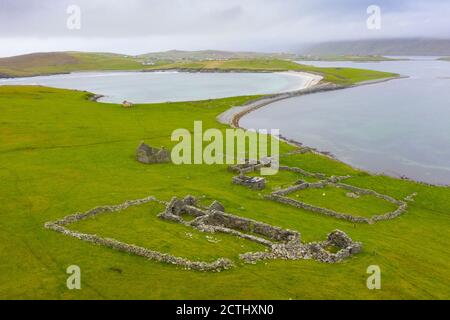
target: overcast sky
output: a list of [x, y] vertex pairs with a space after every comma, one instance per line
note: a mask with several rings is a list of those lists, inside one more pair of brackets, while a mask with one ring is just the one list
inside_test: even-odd
[[[294, 51], [306, 43], [348, 39], [399, 37], [425, 37], [450, 38], [450, 0], [224, 0], [127, 0], [123, 1], [101, 0], [0, 0], [0, 57], [39, 51], [62, 51], [67, 50], [119, 52], [133, 54], [174, 49], [187, 50], [211, 49], [264, 51]], [[378, 5], [381, 9], [381, 30], [369, 30], [366, 25], [368, 5]], [[81, 10], [81, 29], [71, 30], [67, 26], [69, 5], [77, 5]]]

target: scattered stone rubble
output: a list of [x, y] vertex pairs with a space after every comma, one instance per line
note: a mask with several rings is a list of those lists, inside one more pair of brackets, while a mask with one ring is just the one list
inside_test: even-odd
[[413, 202], [415, 201], [415, 197], [419, 194], [416, 193], [414, 193], [406, 197], [405, 198], [404, 200], [409, 202]]
[[[327, 176], [325, 174], [319, 173], [312, 173], [307, 171], [300, 168], [295, 167], [283, 166], [279, 166], [279, 170], [282, 171], [288, 171], [297, 173], [307, 177], [311, 177], [319, 179], [326, 179]], [[348, 177], [349, 179], [349, 176], [345, 176]]]
[[[362, 244], [359, 242], [355, 242], [342, 231], [336, 230], [329, 234], [326, 241], [303, 244], [299, 241], [291, 241], [283, 243], [277, 243], [273, 245], [270, 252], [266, 252], [246, 253], [239, 256], [247, 263], [255, 263], [262, 260], [273, 259], [295, 260], [306, 259], [313, 259], [325, 263], [338, 263], [351, 256], [358, 253], [362, 250]], [[330, 247], [335, 247], [339, 250], [334, 254], [327, 249]]]
[[228, 170], [232, 172], [239, 173], [239, 175], [232, 178], [232, 183], [240, 185], [256, 190], [261, 190], [265, 188], [266, 184], [266, 179], [262, 177], [249, 177], [244, 174], [255, 172], [265, 167], [270, 167], [271, 163], [271, 158], [266, 158], [259, 161], [246, 159], [243, 163], [228, 166]]
[[145, 164], [164, 163], [170, 162], [170, 153], [162, 147], [161, 149], [154, 148], [149, 146], [143, 142], [139, 145], [139, 146], [136, 151], [136, 157], [137, 161], [138, 161]]
[[[183, 200], [174, 197], [167, 206], [166, 210], [159, 215], [159, 217], [166, 220], [180, 223], [184, 225], [192, 227], [204, 232], [214, 233], [219, 232], [229, 234], [261, 244], [267, 247], [267, 251], [246, 253], [239, 256], [245, 263], [255, 263], [261, 260], [274, 259], [287, 259], [291, 260], [308, 259], [314, 259], [321, 262], [330, 263], [337, 263], [348, 257], [361, 251], [362, 244], [358, 242], [353, 242], [344, 232], [337, 230], [329, 234], [326, 241], [305, 244], [301, 243], [301, 235], [297, 231], [293, 231], [281, 228], [250, 219], [237, 216], [222, 211], [216, 210], [217, 207], [224, 208], [221, 204], [216, 201], [208, 208], [203, 209], [196, 205], [190, 195]], [[184, 214], [193, 216], [195, 220], [187, 221], [182, 218]], [[331, 246], [338, 248], [338, 252], [332, 253], [326, 249]]]
[[352, 192], [348, 192], [347, 194], [346, 192], [346, 196], [350, 198], [356, 199], [360, 198], [360, 195], [357, 194]]

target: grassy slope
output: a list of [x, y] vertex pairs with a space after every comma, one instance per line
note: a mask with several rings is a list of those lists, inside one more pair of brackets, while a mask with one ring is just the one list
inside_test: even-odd
[[94, 70], [98, 71], [105, 70], [138, 70], [142, 69], [142, 64], [132, 58], [114, 54], [103, 53], [60, 52], [62, 53], [49, 53], [33, 54], [8, 58], [0, 58], [0, 74], [7, 76], [14, 76], [18, 77], [39, 75], [42, 74], [65, 73], [76, 71], [89, 71]]
[[98, 234], [130, 243], [164, 252], [169, 252], [175, 255], [184, 257], [198, 261], [213, 261], [224, 256], [237, 262], [239, 253], [243, 253], [251, 251], [264, 251], [265, 247], [255, 243], [224, 234], [207, 234], [180, 224], [168, 223], [156, 216], [166, 208], [160, 204], [150, 203], [149, 205], [145, 205], [128, 209], [120, 214], [99, 216], [92, 219], [84, 220], [70, 226], [71, 229], [94, 234]]
[[314, 205], [323, 207], [356, 216], [370, 217], [379, 214], [383, 214], [394, 211], [398, 208], [393, 204], [371, 195], [364, 195], [357, 199], [350, 198], [346, 196], [347, 191], [343, 189], [332, 187], [326, 187], [322, 189], [315, 189], [313, 188], [293, 193], [289, 195], [290, 198]]
[[176, 61], [188, 60], [191, 61], [214, 60], [233, 59], [256, 59], [260, 58], [285, 59], [294, 59], [298, 56], [296, 54], [282, 53], [271, 53], [249, 52], [237, 52], [214, 50], [186, 51], [173, 50], [162, 52], [154, 52], [140, 55], [139, 58], [148, 59], [154, 61], [169, 60], [173, 62]]
[[353, 84], [357, 82], [386, 78], [396, 76], [395, 74], [376, 71], [346, 68], [319, 68], [311, 66], [300, 65], [292, 61], [275, 59], [241, 59], [221, 61], [208, 61], [186, 62], [167, 63], [161, 62], [153, 66], [144, 66], [136, 59], [114, 54], [87, 53], [73, 52], [49, 53], [36, 54], [0, 59], [0, 76], [30, 76], [43, 74], [64, 73], [76, 71], [126, 70], [159, 69], [210, 70], [247, 71], [287, 71], [291, 70], [318, 73], [324, 75], [325, 80], [339, 84], [346, 85]]
[[150, 67], [146, 69], [168, 69], [191, 70], [209, 70], [226, 71], [230, 70], [253, 71], [300, 71], [316, 73], [325, 76], [323, 80], [343, 85], [350, 85], [358, 82], [374, 80], [398, 76], [396, 74], [378, 71], [348, 68], [323, 68], [305, 65], [301, 65], [291, 61], [286, 60], [266, 59], [254, 59], [250, 60], [237, 60], [215, 61], [180, 62]]
[[[450, 189], [426, 186], [381, 176], [371, 176], [324, 157], [311, 154], [284, 157], [281, 162], [316, 172], [355, 176], [348, 182], [401, 198], [413, 192], [420, 193], [408, 212], [395, 220], [374, 225], [356, 225], [263, 200], [261, 194], [230, 183], [232, 175], [222, 166], [176, 166], [169, 164], [144, 166], [134, 161], [134, 151], [139, 141], [145, 139], [150, 145], [171, 147], [169, 136], [174, 128], [192, 128], [193, 120], [203, 120], [205, 127], [226, 128], [215, 121], [216, 115], [233, 105], [242, 103], [251, 98], [232, 98], [203, 102], [138, 105], [131, 109], [124, 109], [119, 106], [87, 101], [85, 93], [37, 87], [0, 87], [0, 264], [0, 298], [142, 298], [180, 299], [197, 298], [278, 298], [282, 299], [341, 298], [347, 299], [400, 298], [449, 298], [450, 255], [448, 231], [450, 226]], [[342, 229], [355, 239], [364, 242], [364, 252], [341, 264], [329, 265], [311, 261], [272, 261], [255, 265], [241, 265], [234, 269], [216, 274], [181, 270], [176, 267], [150, 261], [70, 238], [43, 228], [44, 222], [103, 204], [113, 204], [150, 195], [167, 200], [174, 195], [183, 196], [188, 194], [221, 200], [230, 212], [281, 226], [299, 230], [306, 241], [321, 240], [333, 229]], [[153, 215], [158, 209], [152, 209], [147, 220], [144, 211], [128, 212], [121, 216], [102, 217], [78, 227], [145, 243], [181, 254], [185, 248], [210, 247], [200, 254], [210, 256], [212, 246], [197, 239], [192, 244], [183, 235], [184, 231], [168, 223], [155, 222]], [[382, 291], [369, 291], [366, 287], [366, 268], [373, 264], [380, 265], [382, 272]], [[66, 268], [73, 264], [80, 265], [82, 272], [82, 291], [66, 290]], [[298, 177], [287, 174], [270, 178], [269, 185], [273, 187], [286, 184]], [[146, 235], [145, 223], [165, 226], [161, 229], [150, 226]], [[230, 254], [220, 241], [216, 249]], [[125, 225], [134, 228], [127, 233]], [[141, 240], [135, 233], [147, 238]]]

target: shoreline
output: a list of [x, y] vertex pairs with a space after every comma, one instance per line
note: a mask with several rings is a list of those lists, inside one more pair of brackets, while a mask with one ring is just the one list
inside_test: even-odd
[[[149, 70], [142, 69], [138, 70], [111, 70], [89, 71], [76, 71], [60, 73], [44, 74], [39, 74], [31, 76], [4, 77], [3, 79], [0, 73], [0, 86], [16, 85], [13, 82], [12, 84], [6, 83], [2, 83], [2, 80], [11, 80], [31, 78], [51, 76], [65, 75], [89, 73], [252, 73], [256, 74], [260, 73], [269, 74], [275, 74], [298, 78], [302, 80], [300, 85], [298, 85], [293, 88], [277, 93], [271, 93], [261, 94], [260, 96], [266, 97], [271, 96], [280, 96], [286, 94], [295, 94], [320, 82], [324, 78], [321, 76], [316, 74], [299, 71], [282, 71], [258, 70], [236, 69], [229, 70], [211, 69], [157, 69]], [[89, 100], [101, 103], [120, 103], [118, 102], [104, 102], [100, 100], [106, 97], [106, 95], [92, 93]], [[198, 100], [174, 101], [176, 102], [183, 102], [209, 100], [214, 98], [206, 98]], [[39, 84], [27, 84], [31, 86], [46, 86]], [[69, 89], [73, 90], [89, 92], [85, 90]]]
[[[403, 76], [399, 76], [376, 80], [371, 80], [351, 85], [345, 86], [320, 81], [317, 83], [310, 84], [301, 90], [271, 95], [267, 95], [249, 102], [241, 106], [230, 108], [216, 117], [216, 120], [220, 123], [229, 125], [233, 128], [237, 128], [247, 130], [246, 128], [241, 127], [239, 123], [242, 118], [252, 112], [276, 102], [283, 100], [308, 94], [312, 94], [321, 92], [338, 90], [357, 87], [367, 85], [382, 83], [394, 80], [409, 78], [409, 76]], [[288, 144], [300, 148], [306, 149], [307, 152], [312, 152], [340, 162], [350, 167], [355, 170], [366, 172], [373, 175], [384, 175], [398, 179], [412, 182], [424, 185], [436, 187], [450, 187], [450, 185], [444, 184], [436, 184], [423, 181], [417, 180], [401, 175], [396, 176], [384, 173], [374, 172], [370, 170], [357, 167], [341, 160], [328, 151], [320, 151], [314, 148], [315, 147], [306, 146], [300, 141], [283, 136], [280, 136], [279, 139]]]
[[239, 125], [239, 120], [244, 116], [251, 112], [275, 102], [282, 100], [304, 95], [309, 94], [328, 91], [338, 90], [374, 84], [386, 82], [394, 80], [409, 78], [408, 76], [399, 76], [376, 80], [370, 80], [351, 85], [339, 85], [328, 82], [323, 82], [323, 77], [311, 73], [290, 71], [290, 73], [305, 74], [315, 78], [315, 79], [320, 78], [319, 82], [310, 81], [307, 86], [301, 89], [277, 94], [270, 94], [249, 102], [241, 106], [231, 108], [216, 117], [220, 123], [230, 125], [236, 128], [241, 128]]
[[[393, 80], [404, 79], [410, 77], [400, 75], [388, 78], [366, 81], [351, 85], [339, 85], [323, 81], [323, 77], [317, 74], [300, 71], [240, 71], [234, 70], [225, 72], [248, 73], [256, 73], [260, 72], [265, 73], [283, 73], [303, 77], [307, 76], [311, 79], [300, 89], [281, 93], [263, 95], [248, 102], [240, 106], [234, 106], [223, 112], [216, 117], [216, 121], [222, 124], [228, 125], [235, 128], [247, 129], [240, 126], [239, 121], [248, 114], [256, 110], [276, 102], [294, 97], [321, 92], [338, 90], [386, 82]], [[449, 188], [450, 184], [438, 183], [433, 183], [417, 180], [400, 174], [394, 175], [381, 172], [375, 172], [368, 169], [357, 167], [338, 158], [330, 152], [305, 145], [300, 141], [283, 136], [279, 136], [280, 140], [294, 147], [301, 148], [306, 152], [311, 152], [340, 162], [355, 170], [366, 172], [375, 175], [383, 175], [424, 185]], [[94, 102], [101, 103], [100, 99], [106, 96], [93, 93], [83, 90], [74, 90], [87, 93], [87, 100]], [[186, 70], [181, 70], [153, 70], [150, 72], [186, 72]], [[197, 70], [196, 72], [211, 72], [209, 71]], [[106, 73], [111, 71], [102, 71]], [[132, 70], [128, 72], [136, 72]], [[71, 74], [71, 72], [63, 74]]]

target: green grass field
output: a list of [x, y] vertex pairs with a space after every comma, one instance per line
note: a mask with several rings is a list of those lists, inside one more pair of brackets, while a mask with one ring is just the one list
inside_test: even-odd
[[56, 52], [54, 53], [42, 53], [19, 56], [7, 58], [0, 58], [0, 75], [8, 77], [21, 77], [51, 74], [69, 73], [76, 71], [97, 71], [120, 70], [140, 70], [143, 66], [139, 61], [131, 57], [127, 57], [122, 55], [105, 53], [64, 52]]
[[329, 186], [322, 189], [314, 189], [314, 188], [298, 191], [289, 195], [290, 198], [313, 205], [318, 206], [337, 211], [357, 216], [367, 217], [369, 218], [375, 215], [382, 215], [386, 213], [395, 211], [398, 207], [387, 201], [378, 198], [372, 195], [363, 195], [356, 199], [350, 198], [345, 195], [349, 192], [343, 189]]
[[[129, 110], [113, 104], [104, 104], [88, 101], [86, 93], [40, 87], [0, 87], [0, 297], [7, 299], [21, 298], [60, 299], [384, 299], [450, 299], [450, 244], [448, 231], [450, 226], [450, 188], [428, 186], [382, 176], [372, 176], [325, 157], [309, 153], [282, 157], [283, 164], [332, 175], [353, 175], [346, 183], [380, 192], [400, 199], [414, 192], [419, 193], [407, 213], [394, 220], [370, 225], [351, 223], [293, 208], [263, 199], [264, 194], [231, 183], [232, 174], [223, 165], [143, 165], [134, 160], [135, 149], [142, 139], [150, 145], [172, 147], [171, 132], [177, 128], [193, 129], [193, 120], [202, 120], [204, 128], [227, 128], [216, 122], [216, 116], [230, 107], [244, 103], [253, 97], [230, 98], [210, 101], [137, 105]], [[206, 196], [205, 203], [216, 199], [222, 202], [230, 213], [251, 218], [282, 227], [300, 231], [304, 241], [323, 240], [330, 231], [339, 228], [364, 245], [363, 252], [340, 264], [330, 265], [312, 261], [267, 261], [253, 265], [239, 264], [233, 269], [217, 273], [205, 273], [185, 270], [91, 244], [44, 229], [44, 223], [77, 212], [83, 212], [99, 205], [115, 204], [152, 195], [162, 200], [169, 200], [174, 195], [182, 197], [188, 194]], [[221, 241], [214, 244], [204, 239], [206, 235], [154, 218], [161, 208], [153, 204], [80, 222], [70, 227], [139, 244], [163, 251], [188, 257], [212, 259], [220, 255], [232, 257], [243, 251], [255, 249], [255, 244], [222, 235], [212, 235]], [[333, 205], [333, 209], [345, 211], [353, 206], [332, 191], [325, 197], [307, 197], [318, 205]], [[66, 287], [66, 268], [71, 265], [79, 265], [82, 273], [82, 290], [69, 291]], [[382, 272], [382, 290], [371, 291], [366, 288], [367, 266], [378, 264]], [[269, 181], [270, 187], [280, 187], [301, 178], [295, 175], [281, 174]], [[371, 209], [370, 202], [358, 204], [359, 209]], [[282, 144], [282, 153], [292, 148]]]
[[351, 85], [360, 82], [399, 76], [396, 74], [378, 71], [348, 68], [325, 68], [303, 65], [288, 60], [268, 59], [255, 59], [249, 60], [241, 59], [239, 60], [211, 61], [185, 62], [180, 62], [148, 67], [147, 70], [156, 69], [163, 70], [167, 69], [188, 70], [210, 70], [225, 71], [229, 70], [250, 71], [299, 71], [315, 73], [323, 76], [325, 81], [343, 85]]
[[87, 219], [71, 225], [70, 229], [86, 233], [95, 234], [159, 251], [164, 252], [168, 252], [174, 255], [191, 259], [197, 261], [204, 261], [211, 262], [222, 257], [232, 259], [235, 263], [239, 263], [238, 254], [252, 251], [264, 251], [265, 247], [250, 241], [223, 234], [213, 234], [203, 233], [195, 229], [175, 223], [165, 221], [157, 217], [157, 214], [165, 210], [164, 206], [160, 204], [151, 203], [149, 204], [127, 209], [119, 213], [110, 215], [101, 215], [92, 219]]

